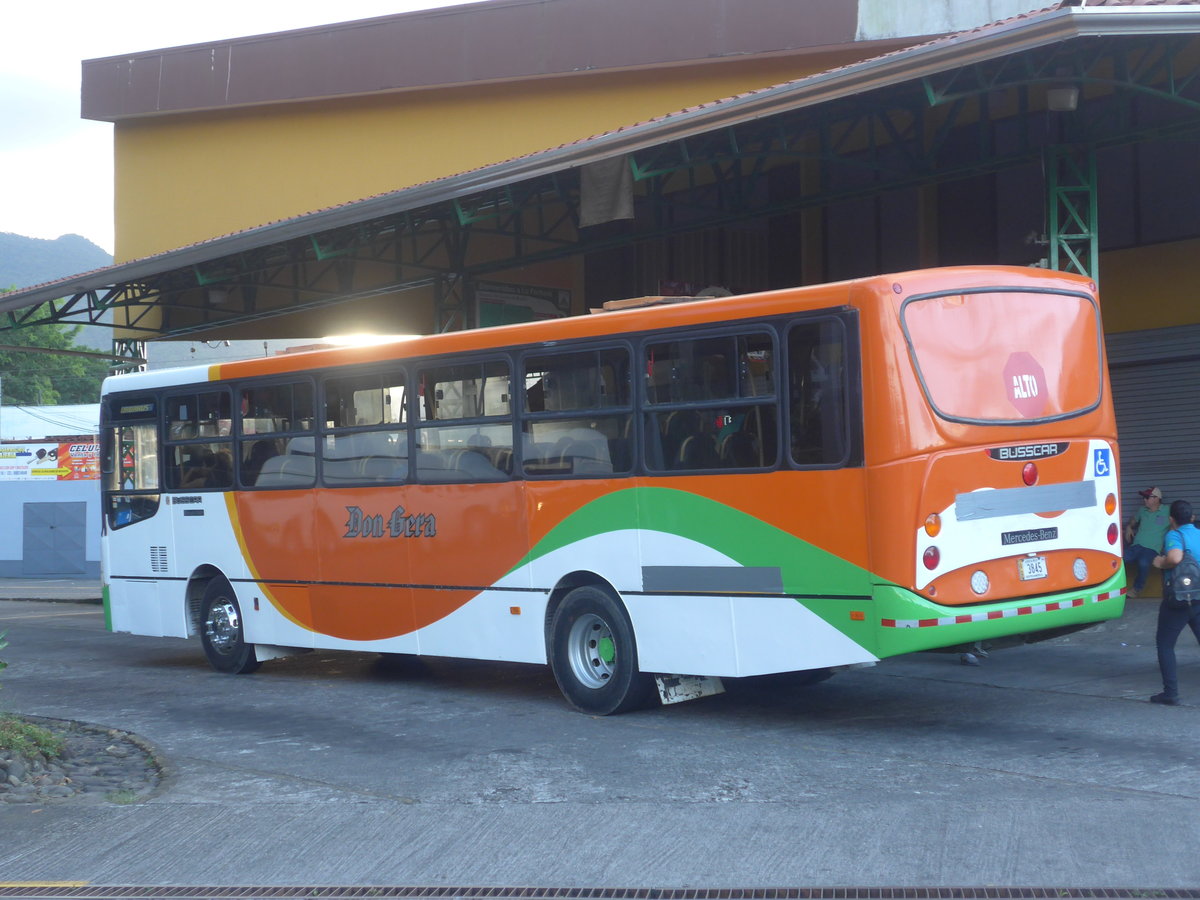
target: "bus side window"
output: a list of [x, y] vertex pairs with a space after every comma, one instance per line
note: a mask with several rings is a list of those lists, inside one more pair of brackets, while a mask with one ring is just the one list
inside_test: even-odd
[[632, 470], [632, 411], [628, 377], [630, 356], [625, 349], [603, 349], [528, 358], [524, 366], [525, 404], [521, 452], [522, 465], [525, 475], [553, 477], [611, 476]]
[[311, 431], [313, 424], [313, 400], [311, 383], [306, 382], [288, 383], [244, 388], [240, 393], [240, 407], [241, 429], [243, 434], [260, 434]]
[[644, 426], [645, 463], [650, 470], [679, 472], [773, 467], [777, 463], [775, 361], [774, 338], [764, 330], [740, 334], [682, 339], [647, 345], [645, 361], [647, 409]]
[[243, 487], [309, 487], [315, 483], [316, 473], [314, 426], [316, 420], [313, 385], [306, 380], [285, 383], [243, 386], [238, 393], [238, 410], [240, 418], [240, 435], [238, 440], [239, 484]]
[[789, 390], [789, 428], [792, 461], [802, 465], [828, 465], [842, 463], [847, 457], [846, 331], [841, 322], [835, 319], [824, 319], [816, 322], [797, 324], [790, 329], [788, 342]]
[[415, 469], [417, 480], [432, 483], [486, 482], [506, 480], [512, 472], [512, 385], [507, 362], [491, 361], [444, 366], [426, 370], [419, 374], [421, 424], [417, 430]]
[[336, 487], [374, 483], [402, 482], [408, 478], [408, 432], [394, 428], [407, 422], [404, 371], [390, 371], [327, 378], [324, 383], [324, 409], [321, 441], [322, 479], [325, 486]]
[[168, 490], [226, 489], [233, 486], [233, 465], [231, 396], [227, 390], [216, 390], [171, 397], [166, 400], [166, 445], [164, 449], [166, 486]]

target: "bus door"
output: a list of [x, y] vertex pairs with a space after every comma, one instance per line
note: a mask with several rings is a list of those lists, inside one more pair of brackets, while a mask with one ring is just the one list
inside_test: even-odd
[[101, 433], [102, 463], [104, 556], [102, 560], [103, 578], [107, 590], [109, 626], [112, 630], [164, 635], [186, 635], [186, 624], [180, 615], [165, 622], [158, 596], [159, 580], [169, 575], [169, 533], [164, 533], [160, 512], [161, 498], [157, 396], [116, 396], [105, 398]]

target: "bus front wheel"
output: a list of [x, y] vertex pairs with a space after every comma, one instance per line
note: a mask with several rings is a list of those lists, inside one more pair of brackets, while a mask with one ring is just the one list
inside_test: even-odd
[[625, 712], [644, 705], [652, 693], [652, 679], [638, 670], [634, 635], [631, 623], [620, 603], [608, 592], [592, 586], [581, 586], [570, 591], [552, 617], [549, 661], [557, 682], [566, 699], [580, 711], [595, 715], [606, 715]]
[[214, 669], [231, 674], [247, 674], [256, 671], [260, 664], [256, 657], [253, 645], [246, 643], [240, 608], [229, 583], [223, 578], [216, 578], [207, 585], [202, 602], [201, 627], [201, 638], [206, 656]]

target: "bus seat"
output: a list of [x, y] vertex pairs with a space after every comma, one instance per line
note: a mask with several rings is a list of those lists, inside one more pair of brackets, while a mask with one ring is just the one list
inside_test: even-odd
[[612, 467], [614, 471], [623, 472], [628, 471], [632, 462], [632, 447], [629, 436], [622, 438], [613, 438], [608, 441], [609, 457], [612, 461]]
[[244, 484], [251, 485], [255, 484], [265, 462], [271, 458], [278, 455], [278, 451], [273, 440], [263, 439], [254, 442], [247, 457], [242, 465], [242, 480]]
[[614, 472], [612, 463], [606, 459], [602, 460], [583, 455], [575, 455], [570, 457], [571, 471], [577, 475], [610, 475]]
[[395, 438], [395, 432], [366, 432], [353, 435], [355, 439], [355, 455], [359, 457], [377, 456], [395, 458], [406, 453], [406, 436], [401, 432], [399, 443]]
[[373, 481], [390, 481], [404, 478], [407, 466], [400, 467], [405, 461], [393, 456], [366, 456], [361, 460], [357, 474], [358, 480]]
[[711, 435], [693, 434], [685, 438], [680, 446], [674, 468], [681, 469], [706, 469], [719, 467], [720, 463]]
[[327, 457], [323, 461], [323, 476], [325, 483], [335, 485], [342, 483], [349, 483], [358, 480], [359, 461], [349, 457]]
[[268, 459], [264, 464], [256, 482], [256, 486], [309, 486], [313, 483], [315, 475], [315, 459], [310, 456], [280, 455]]
[[445, 454], [439, 450], [417, 449], [415, 459], [415, 470], [418, 481], [429, 483], [444, 483], [453, 482], [458, 480], [449, 466], [449, 462]]
[[452, 467], [459, 475], [467, 476], [462, 480], [499, 480], [503, 474], [481, 453], [471, 449], [458, 450], [453, 456]]
[[577, 474], [612, 474], [613, 468], [609, 455], [607, 442], [602, 439], [598, 441], [590, 439], [586, 440], [570, 440], [563, 446], [559, 458], [565, 470]]
[[561, 458], [567, 454], [605, 461], [609, 461], [608, 441], [601, 432], [588, 428], [577, 427], [571, 429], [559, 439], [556, 445], [556, 457]]
[[500, 471], [506, 474], [511, 474], [512, 470], [512, 465], [513, 451], [509, 448], [499, 447], [492, 450], [493, 455], [492, 464]]
[[759, 466], [760, 462], [755, 452], [754, 437], [743, 430], [726, 435], [721, 441], [718, 454], [723, 465], [727, 467], [746, 467]]
[[315, 441], [314, 437], [310, 435], [291, 438], [287, 443], [286, 454], [311, 457], [315, 456]]
[[684, 443], [687, 438], [700, 432], [701, 424], [699, 414], [694, 410], [673, 410], [662, 421], [663, 460], [678, 462]]

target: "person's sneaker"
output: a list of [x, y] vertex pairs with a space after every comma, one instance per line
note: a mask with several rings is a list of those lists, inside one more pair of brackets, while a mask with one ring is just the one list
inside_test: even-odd
[[1140, 593], [1137, 589], [1131, 589], [1127, 591], [1127, 597], [1130, 599], [1136, 599], [1139, 597]]
[[1153, 695], [1149, 698], [1150, 702], [1165, 705], [1179, 705], [1179, 698], [1176, 696], [1171, 696], [1164, 692]]
[[978, 658], [973, 652], [965, 652], [960, 655], [960, 664], [967, 666], [981, 666]]

